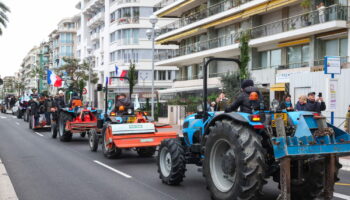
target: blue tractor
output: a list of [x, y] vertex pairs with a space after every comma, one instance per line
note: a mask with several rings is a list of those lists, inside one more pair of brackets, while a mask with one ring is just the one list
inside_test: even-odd
[[157, 159], [158, 172], [163, 183], [170, 185], [178, 185], [184, 180], [187, 164], [194, 164], [203, 168], [203, 175], [206, 179], [207, 187], [213, 199], [224, 200], [224, 199], [239, 200], [259, 199], [262, 194], [262, 188], [270, 177], [279, 184], [281, 192], [279, 199], [288, 199], [309, 200], [317, 198], [332, 199], [335, 181], [338, 181], [337, 175], [341, 166], [338, 161], [339, 156], [350, 155], [350, 135], [336, 127], [327, 123], [325, 117], [313, 112], [290, 112], [278, 110], [278, 101], [273, 101], [271, 110], [259, 109], [252, 113], [232, 112], [228, 113], [220, 112], [208, 112], [206, 104], [207, 100], [207, 68], [209, 63], [213, 61], [230, 61], [240, 64], [239, 60], [223, 58], [209, 58], [204, 64], [204, 88], [203, 92], [204, 104], [203, 111], [186, 117], [183, 124], [183, 137], [165, 140], [161, 143]]

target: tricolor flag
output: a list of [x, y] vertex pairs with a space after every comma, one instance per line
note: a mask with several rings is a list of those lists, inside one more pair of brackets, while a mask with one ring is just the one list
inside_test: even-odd
[[[129, 71], [125, 70], [120, 71], [118, 66], [116, 64], [115, 69], [116, 77], [126, 77], [127, 76], [127, 72]], [[119, 79], [123, 81], [125, 79]]]
[[62, 79], [53, 72], [49, 70], [47, 70], [47, 81], [49, 85], [53, 85], [55, 87], [62, 87]]

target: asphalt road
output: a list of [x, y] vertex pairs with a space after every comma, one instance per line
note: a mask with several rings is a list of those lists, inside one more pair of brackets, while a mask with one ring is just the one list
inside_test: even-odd
[[[210, 200], [209, 193], [206, 188], [204, 179], [196, 166], [188, 166], [185, 181], [179, 186], [169, 186], [162, 184], [158, 177], [155, 158], [139, 158], [134, 151], [126, 151], [121, 158], [114, 160], [109, 160], [103, 156], [100, 149], [96, 153], [90, 151], [87, 139], [76, 135], [71, 142], [63, 143], [56, 139], [51, 139], [49, 130], [35, 132], [29, 129], [27, 123], [10, 115], [0, 114], [0, 158], [4, 163], [19, 199], [24, 200], [94, 200], [114, 199], [121, 200], [164, 200], [171, 199], [186, 200], [191, 199]], [[336, 186], [336, 192], [345, 195], [343, 199], [350, 198], [350, 172], [341, 171], [341, 185]], [[276, 184], [270, 181], [264, 188], [264, 200], [276, 199], [279, 193]]]

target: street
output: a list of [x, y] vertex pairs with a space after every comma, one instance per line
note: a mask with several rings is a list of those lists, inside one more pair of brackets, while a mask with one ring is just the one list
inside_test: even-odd
[[[105, 199], [159, 200], [172, 199], [199, 199], [203, 200], [211, 198], [206, 188], [205, 181], [201, 173], [196, 166], [188, 166], [185, 181], [179, 186], [167, 186], [161, 182], [158, 176], [155, 158], [139, 158], [134, 151], [125, 151], [121, 159], [109, 160], [103, 156], [100, 148], [97, 153], [90, 151], [87, 138], [82, 138], [78, 135], [74, 136], [72, 141], [67, 143], [61, 142], [57, 139], [52, 139], [50, 131], [33, 131], [28, 128], [28, 123], [9, 115], [0, 114], [0, 158], [4, 164], [19, 199], [24, 200], [49, 200]], [[336, 187], [336, 195], [341, 198], [334, 199], [350, 199], [350, 172], [340, 171], [341, 182]], [[264, 188], [264, 199], [276, 199], [279, 193], [276, 183], [270, 181]]]

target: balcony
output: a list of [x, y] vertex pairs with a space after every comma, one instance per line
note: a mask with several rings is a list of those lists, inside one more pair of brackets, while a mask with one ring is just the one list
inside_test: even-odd
[[[183, 76], [177, 77], [177, 78], [173, 80], [175, 81], [183, 81], [194, 80], [203, 79], [203, 74], [196, 74], [198, 75], [188, 76]], [[209, 73], [208, 78], [216, 78], [224, 76], [229, 73], [232, 73], [228, 71], [229, 72], [213, 73]]]
[[154, 5], [156, 6], [153, 7], [161, 8], [171, 4], [172, 3], [173, 3], [178, 0], [163, 0], [158, 3]]
[[141, 1], [139, 0], [116, 0], [118, 1], [114, 1], [118, 4], [133, 3], [138, 3]]
[[91, 19], [88, 20], [87, 25], [89, 27], [95, 27], [99, 25], [104, 23], [104, 18], [105, 14], [104, 16], [105, 13], [103, 12], [101, 12], [99, 13], [91, 18]]
[[92, 36], [90, 37], [91, 39], [91, 41], [95, 41], [100, 39], [100, 33], [98, 32], [96, 32], [90, 35]]
[[161, 27], [161, 34], [163, 34], [171, 31], [188, 25], [201, 20], [217, 14], [228, 10], [238, 6], [244, 3], [246, 3], [251, 1], [253, 0], [239, 0], [241, 1], [233, 0], [227, 0], [222, 2], [221, 2], [211, 6], [210, 7], [197, 12], [188, 16], [184, 17], [181, 18], [165, 26]]
[[[332, 6], [325, 9], [325, 16], [320, 16], [317, 10], [306, 13], [263, 25], [257, 26], [247, 30], [251, 35], [251, 39], [250, 43], [252, 46], [256, 46], [271, 42], [277, 42], [280, 40], [290, 39], [294, 37], [304, 37], [309, 35], [307, 34], [314, 34], [318, 32], [324, 32], [341, 28], [345, 28], [347, 27], [337, 27], [337, 25], [330, 24], [329, 27], [323, 26], [319, 27], [320, 30], [314, 30], [313, 25], [327, 24], [327, 22], [337, 21], [339, 20], [344, 21], [348, 21], [348, 13], [349, 7], [345, 6]], [[165, 60], [186, 55], [227, 46], [239, 43], [240, 32], [236, 32], [235, 34], [226, 35], [219, 37], [183, 46], [178, 49], [159, 53], [161, 54], [156, 55], [156, 59], [160, 60]], [[310, 28], [310, 30], [297, 32], [299, 35], [295, 34], [283, 35], [276, 37], [276, 35], [301, 29], [302, 28]]]
[[[116, 20], [118, 25], [131, 24], [139, 24], [140, 19], [138, 18], [140, 17], [125, 17], [117, 19]], [[111, 20], [111, 22], [114, 22], [114, 20]]]

